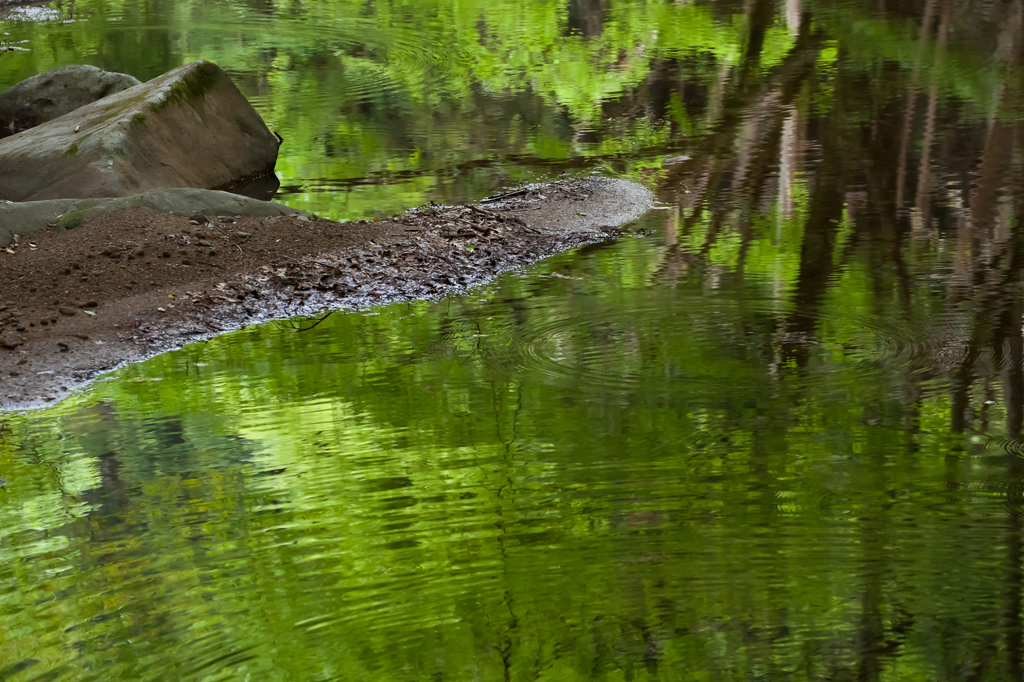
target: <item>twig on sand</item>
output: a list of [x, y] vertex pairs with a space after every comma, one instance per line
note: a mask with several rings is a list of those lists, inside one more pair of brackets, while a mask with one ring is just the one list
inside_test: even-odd
[[469, 205], [468, 208], [472, 211], [484, 216], [494, 219], [499, 220], [503, 220], [501, 215], [493, 212], [479, 207], [474, 205]]
[[481, 199], [479, 203], [485, 203], [494, 202], [521, 195], [526, 194], [530, 191], [530, 187], [521, 189], [501, 194], [488, 197]]

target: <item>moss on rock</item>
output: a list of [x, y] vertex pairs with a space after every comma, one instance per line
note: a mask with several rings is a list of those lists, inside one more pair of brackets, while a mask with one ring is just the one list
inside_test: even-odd
[[181, 103], [187, 100], [196, 101], [202, 100], [206, 93], [214, 89], [220, 79], [220, 70], [210, 62], [203, 61], [198, 63], [197, 67], [186, 74], [180, 79], [173, 83], [161, 100], [150, 104], [150, 111], [158, 112], [172, 103]]
[[90, 219], [90, 216], [84, 211], [72, 211], [62, 216], [56, 221], [56, 226], [69, 230], [74, 229], [80, 226]]

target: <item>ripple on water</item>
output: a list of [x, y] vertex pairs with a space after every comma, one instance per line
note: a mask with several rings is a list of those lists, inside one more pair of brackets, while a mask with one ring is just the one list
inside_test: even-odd
[[659, 300], [626, 307], [590, 307], [583, 311], [564, 311], [554, 308], [554, 314], [523, 329], [509, 327], [502, 331], [509, 335], [504, 339], [515, 351], [519, 369], [525, 373], [538, 372], [552, 381], [570, 383], [582, 389], [595, 388], [629, 391], [642, 386], [665, 386], [678, 382], [697, 384], [719, 380], [718, 369], [713, 362], [702, 362], [718, 347], [742, 356], [744, 343], [742, 331], [737, 327], [705, 320], [698, 312], [707, 306], [696, 299], [674, 301], [675, 310], [667, 314]]
[[922, 375], [941, 375], [960, 368], [971, 351], [970, 332], [960, 314], [947, 312], [925, 320], [908, 320], [898, 316], [885, 316], [845, 311], [829, 311], [821, 320], [814, 321], [823, 331], [822, 336], [830, 339], [849, 361], [855, 363], [857, 370], [868, 377], [890, 372], [903, 372], [916, 375], [919, 381]]

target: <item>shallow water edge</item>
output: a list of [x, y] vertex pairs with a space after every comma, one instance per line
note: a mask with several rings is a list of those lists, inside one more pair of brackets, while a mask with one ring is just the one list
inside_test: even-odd
[[[363, 242], [337, 251], [313, 251], [283, 260], [270, 254], [255, 267], [226, 275], [224, 260], [212, 270], [174, 287], [170, 294], [163, 287], [104, 302], [101, 314], [84, 314], [55, 326], [24, 329], [0, 356], [0, 411], [42, 408], [91, 383], [98, 375], [173, 349], [256, 323], [305, 316], [322, 316], [339, 309], [358, 309], [400, 300], [435, 299], [489, 282], [497, 275], [583, 244], [604, 240], [621, 233], [623, 225], [640, 217], [653, 204], [653, 194], [636, 182], [605, 178], [584, 178], [534, 185], [476, 205], [453, 207], [421, 207], [402, 216], [361, 225]], [[87, 225], [60, 237], [80, 240], [91, 227]], [[120, 270], [112, 269], [105, 276], [117, 276]], [[292, 236], [281, 231], [279, 240]]]

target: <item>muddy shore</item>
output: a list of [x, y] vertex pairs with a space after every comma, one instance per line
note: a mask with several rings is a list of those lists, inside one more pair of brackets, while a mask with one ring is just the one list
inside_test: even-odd
[[395, 300], [435, 298], [488, 282], [496, 275], [572, 247], [613, 237], [652, 206], [652, 194], [635, 182], [587, 177], [534, 186], [492, 200], [461, 207], [422, 207], [401, 216], [369, 222], [333, 223], [291, 216], [267, 218], [164, 214], [145, 208], [130, 208], [103, 215], [70, 232], [44, 228], [0, 249], [0, 405], [2, 412], [50, 405], [94, 380], [99, 374], [195, 341], [259, 322], [340, 309], [360, 308]]

